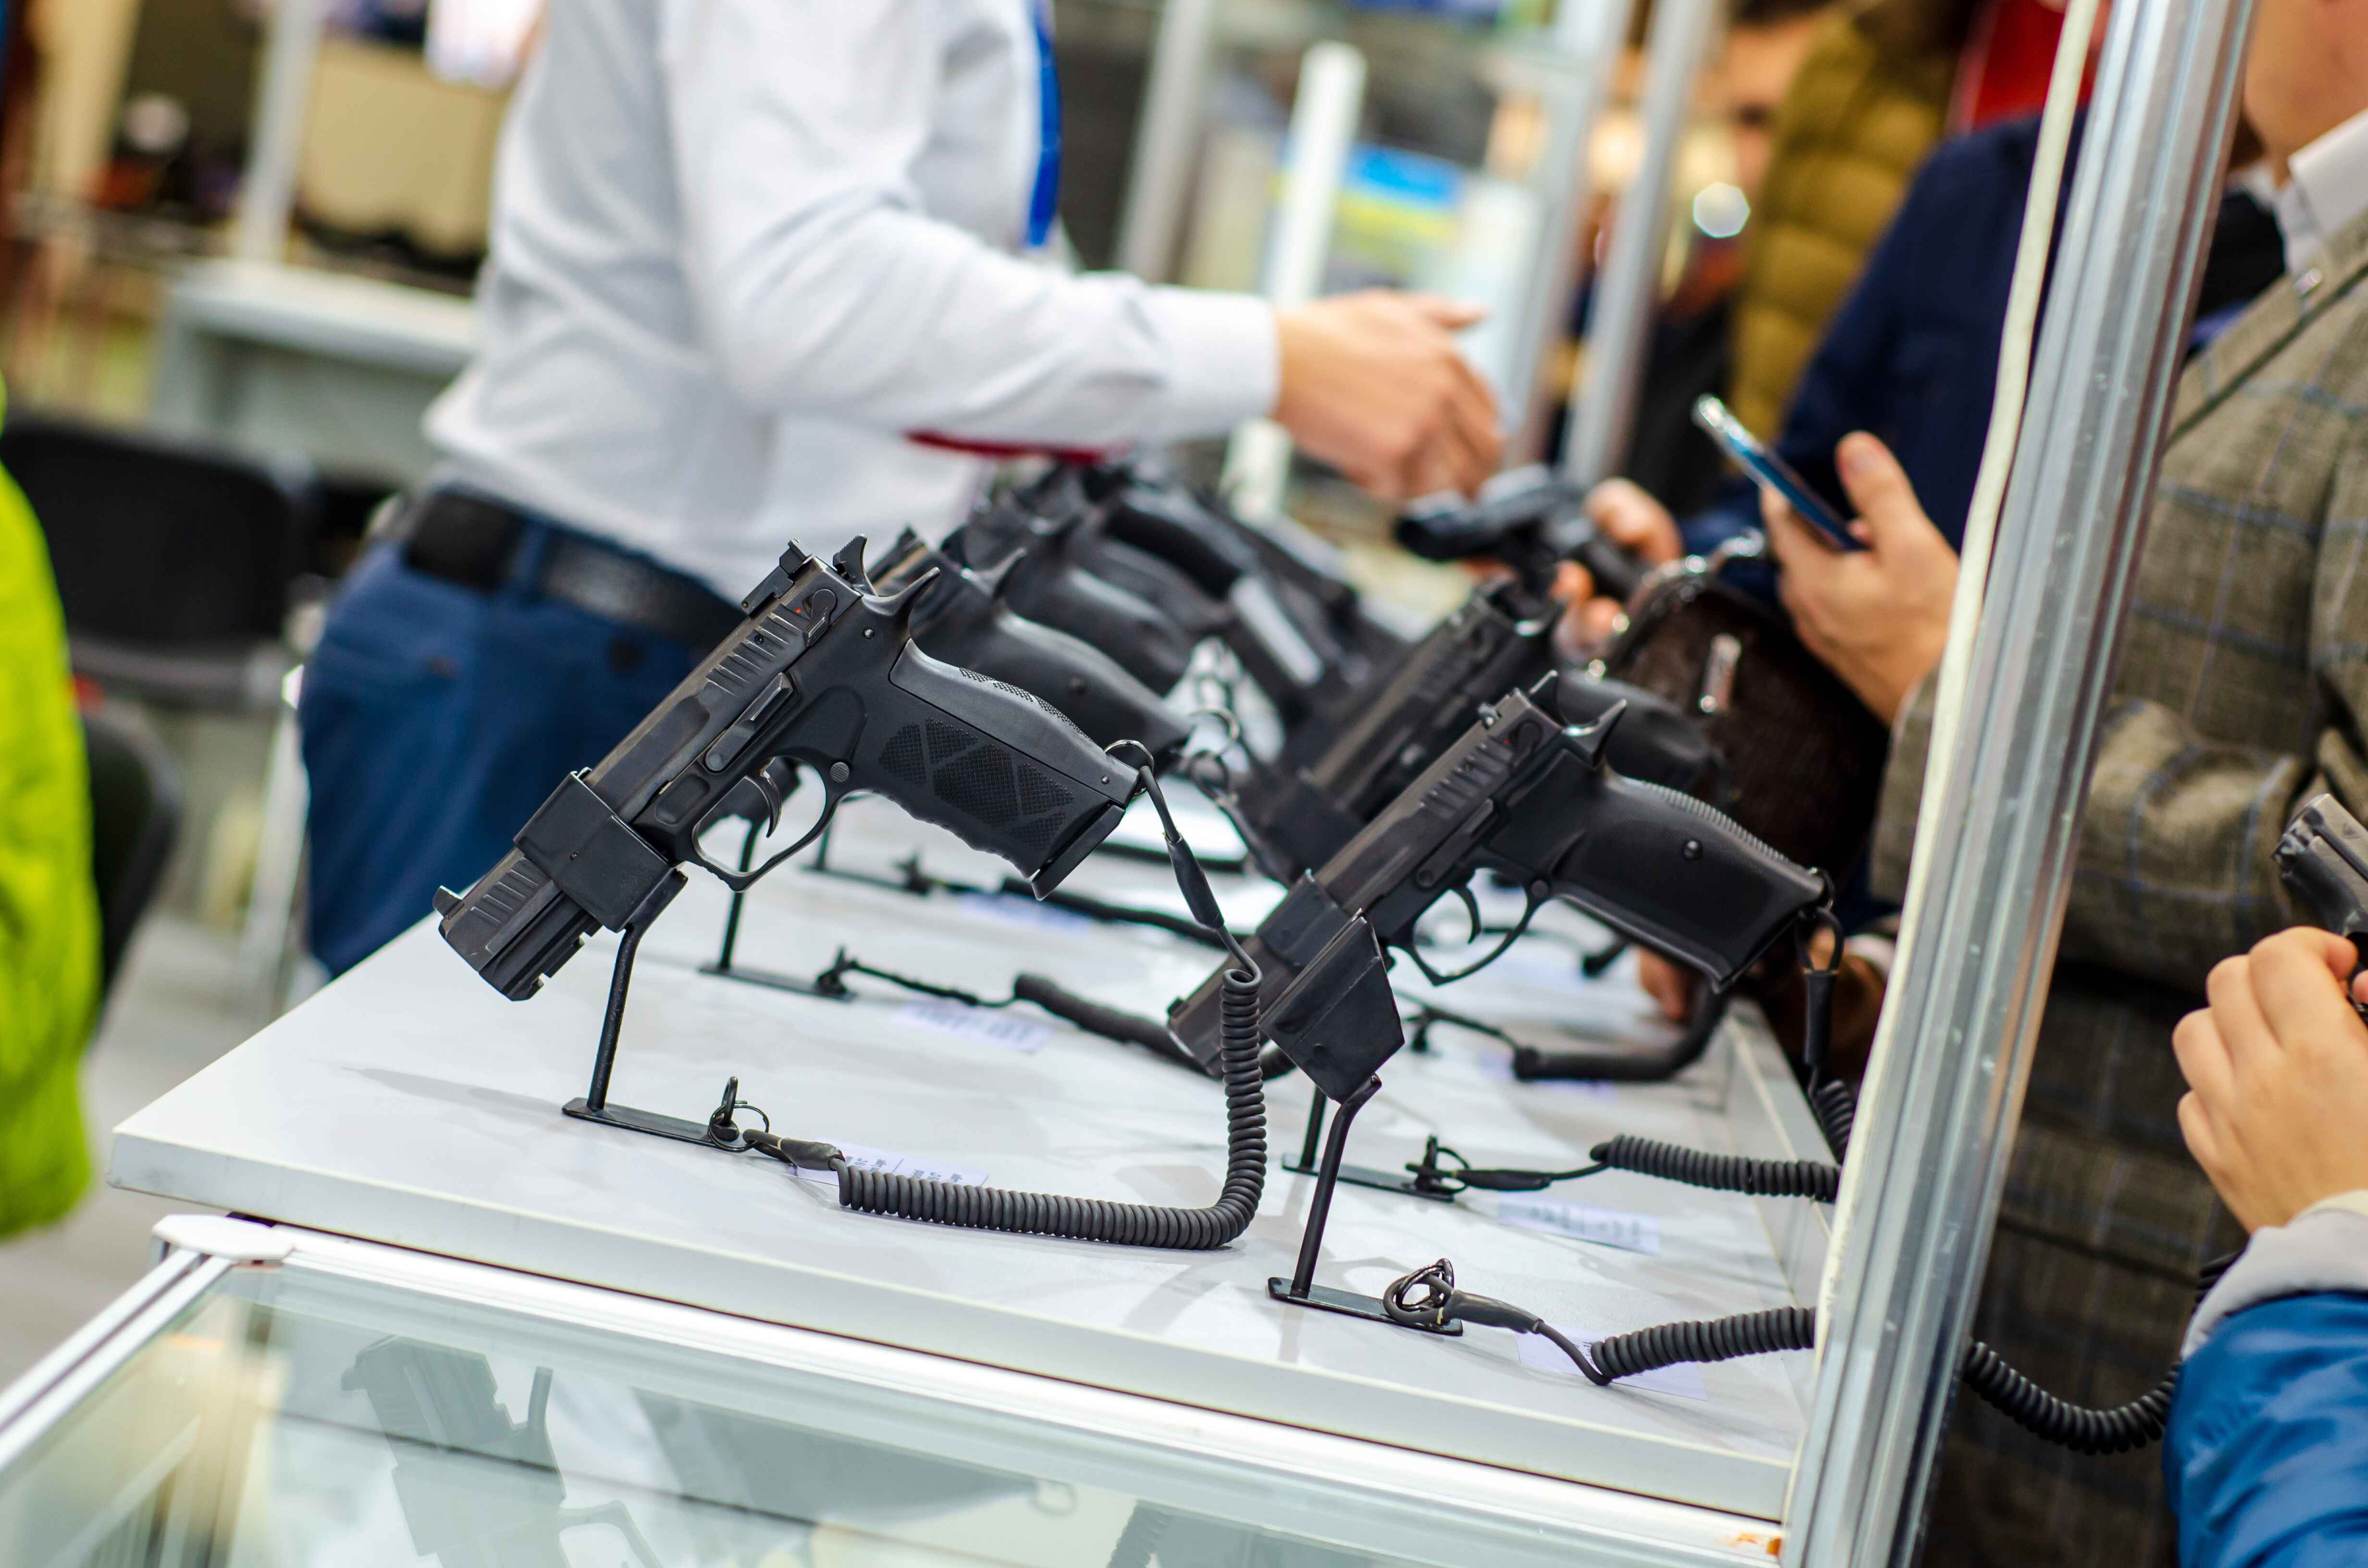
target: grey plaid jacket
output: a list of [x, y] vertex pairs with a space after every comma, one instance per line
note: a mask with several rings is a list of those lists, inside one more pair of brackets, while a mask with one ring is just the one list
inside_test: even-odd
[[[2277, 282], [2186, 371], [2179, 386], [2096, 767], [2089, 785], [2067, 917], [1975, 1330], [2045, 1386], [2089, 1404], [2133, 1399], [2178, 1350], [2198, 1264], [2242, 1241], [2181, 1145], [2174, 1110], [2182, 1087], [2170, 1048], [2170, 1028], [2195, 1005], [2211, 965], [2296, 920], [2270, 859], [2283, 825], [2305, 797], [2328, 789], [2358, 812], [2368, 800], [2368, 218], [2340, 231], [2310, 270]], [[2104, 1460], [2074, 1457], [2027, 1437], [1985, 1406], [1961, 1402], [1927, 1540], [1928, 1563], [2170, 1562], [2175, 1543], [2153, 1451]], [[1903, 890], [1930, 729], [1930, 682], [1896, 726], [1874, 845], [1875, 886], [1895, 897]]]

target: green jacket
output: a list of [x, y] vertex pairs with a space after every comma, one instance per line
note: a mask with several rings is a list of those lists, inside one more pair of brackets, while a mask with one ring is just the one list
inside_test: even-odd
[[83, 739], [72, 696], [63, 615], [42, 534], [21, 491], [0, 473], [0, 1235], [53, 1221], [70, 1210], [90, 1177], [78, 1090], [80, 1056], [95, 1024], [99, 991], [99, 922], [92, 870], [90, 799]]

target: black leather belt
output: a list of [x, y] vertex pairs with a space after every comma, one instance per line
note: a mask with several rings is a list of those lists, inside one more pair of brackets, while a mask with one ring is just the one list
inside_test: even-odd
[[550, 526], [489, 498], [446, 489], [408, 498], [384, 526], [385, 534], [401, 541], [406, 565], [429, 575], [489, 593], [509, 579], [517, 552], [531, 528], [540, 528], [546, 537], [534, 587], [539, 593], [605, 619], [675, 640], [703, 654], [738, 627], [744, 619], [738, 608], [696, 580], [584, 535]]

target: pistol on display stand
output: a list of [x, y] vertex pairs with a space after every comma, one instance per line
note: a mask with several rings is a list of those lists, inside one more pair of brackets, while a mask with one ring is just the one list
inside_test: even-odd
[[1513, 571], [1531, 595], [1544, 596], [1561, 562], [1570, 560], [1586, 567], [1594, 578], [1597, 593], [1626, 603], [1643, 581], [1645, 566], [1598, 531], [1585, 512], [1585, 492], [1540, 466], [1515, 471], [1491, 483], [1476, 502], [1420, 505], [1399, 517], [1394, 530], [1397, 543], [1417, 555], [1440, 562], [1494, 558]]
[[[1137, 785], [1138, 769], [1114, 762], [1055, 709], [1027, 693], [930, 657], [912, 642], [911, 614], [937, 575], [925, 571], [882, 597], [864, 574], [860, 537], [828, 562], [791, 546], [742, 607], [749, 619], [703, 660], [600, 764], [567, 777], [516, 836], [516, 847], [466, 893], [438, 892], [441, 936], [490, 984], [516, 1001], [530, 998], [598, 926], [622, 932], [587, 1095], [564, 1107], [570, 1116], [694, 1142], [712, 1143], [710, 1125], [609, 1104], [607, 1093], [634, 957], [644, 932], [686, 883], [680, 866], [691, 861], [741, 892], [815, 839], [848, 792], [868, 790], [1013, 864], [1040, 896], [1056, 887], [1118, 824]], [[727, 817], [778, 814], [789, 763], [814, 772], [825, 794], [814, 825], [757, 869], [725, 869], [706, 858], [699, 835]]]
[[[1379, 1301], [1314, 1287], [1312, 1276], [1351, 1119], [1380, 1087], [1377, 1071], [1404, 1043], [1383, 948], [1405, 951], [1434, 983], [1461, 978], [1494, 960], [1549, 900], [1566, 900], [1619, 933], [1686, 962], [1724, 992], [1772, 944], [1830, 898], [1826, 878], [1788, 861], [1708, 805], [1671, 789], [1621, 776], [1605, 758], [1624, 710], [1616, 705], [1587, 727], [1565, 726], [1554, 710], [1550, 680], [1504, 697], [1323, 867], [1301, 878], [1246, 946], [1261, 974], [1260, 1030], [1305, 1074], [1315, 1090], [1300, 1168], [1313, 1164], [1328, 1099], [1339, 1106], [1325, 1143], [1294, 1278], [1269, 1281], [1276, 1298], [1387, 1320]], [[1493, 951], [1453, 975], [1434, 971], [1414, 946], [1416, 921], [1441, 898], [1455, 893], [1471, 907], [1470, 878], [1492, 870], [1525, 890], [1526, 914]], [[1205, 1063], [1215, 1046], [1222, 970], [1171, 1010], [1170, 1027], [1181, 1049]], [[1407, 1180], [1360, 1173], [1352, 1178], [1406, 1192]]]

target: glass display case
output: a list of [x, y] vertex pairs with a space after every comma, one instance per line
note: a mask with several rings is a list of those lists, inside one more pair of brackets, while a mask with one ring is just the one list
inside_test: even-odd
[[[1457, 1506], [1411, 1493], [1395, 1456], [1314, 1437], [1286, 1447], [1251, 1423], [336, 1238], [225, 1220], [182, 1218], [162, 1227], [182, 1244], [107, 1315], [12, 1389], [0, 1411], [0, 1556], [16, 1568], [444, 1564], [444, 1568], [929, 1568], [998, 1562], [1044, 1568], [1391, 1568], [1417, 1564], [1568, 1562], [1569, 1533], [1521, 1516], [1538, 1506], [1514, 1476]], [[1642, 1536], [1693, 1528], [1697, 1548], [1714, 1549], [1725, 1526], [1664, 1506], [1612, 1496], [1599, 1525]]]

